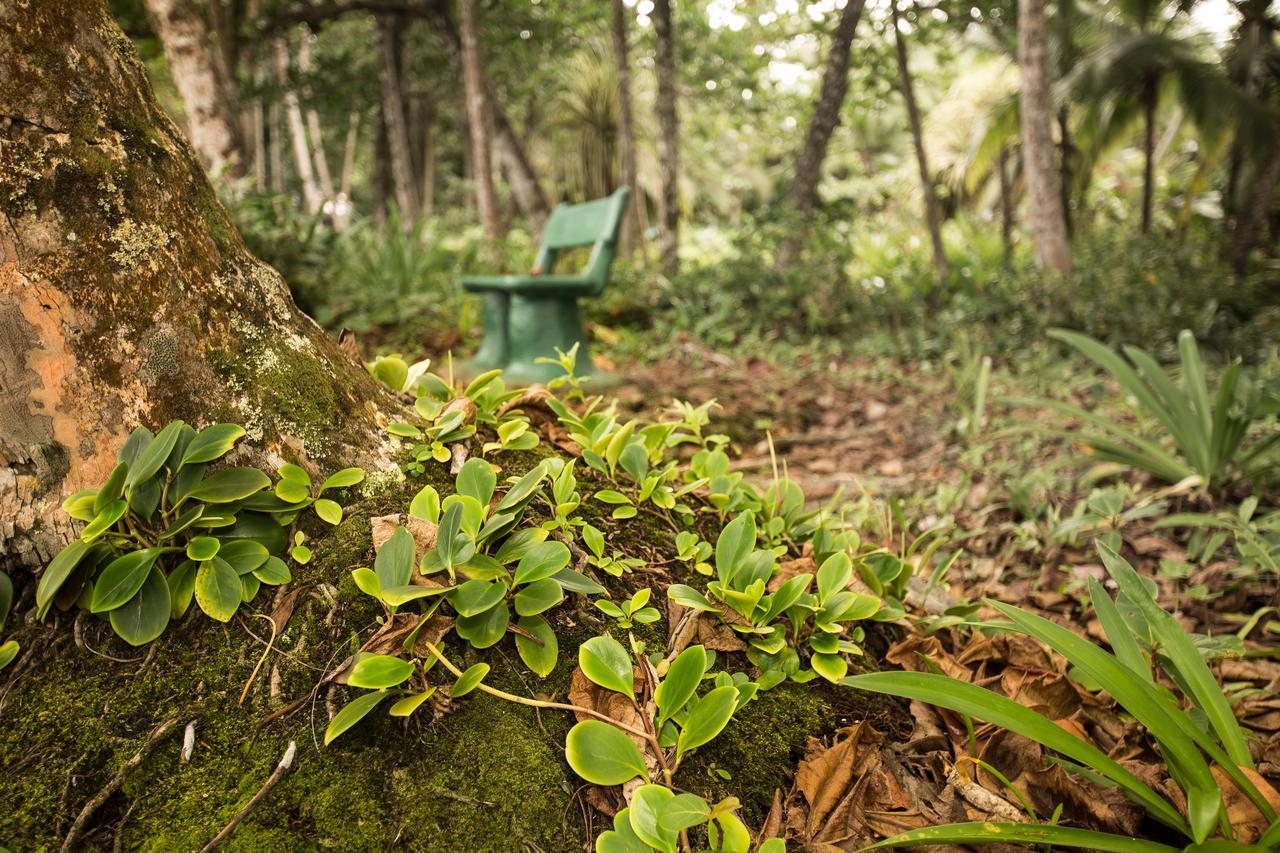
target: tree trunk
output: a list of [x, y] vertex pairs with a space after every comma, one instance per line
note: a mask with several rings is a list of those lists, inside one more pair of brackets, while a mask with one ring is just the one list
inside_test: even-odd
[[245, 161], [235, 84], [194, 0], [145, 0], [146, 10], [161, 43], [176, 86], [184, 104], [190, 141], [204, 167], [211, 175], [238, 178], [245, 174]]
[[403, 224], [407, 227], [418, 214], [418, 202], [413, 173], [412, 158], [404, 100], [400, 57], [402, 46], [403, 18], [391, 15], [380, 15], [378, 19], [379, 41], [379, 73], [382, 107], [390, 158], [390, 171], [396, 204]]
[[1065, 105], [1058, 110], [1057, 123], [1059, 131], [1059, 154], [1061, 193], [1064, 225], [1069, 241], [1072, 237], [1074, 226], [1071, 208], [1071, 197], [1073, 185], [1072, 163], [1073, 155], [1073, 144], [1071, 140], [1069, 121], [1069, 108]]
[[76, 534], [59, 504], [68, 493], [103, 482], [128, 432], [139, 423], [156, 430], [177, 417], [200, 426], [219, 419], [247, 426], [259, 460], [273, 454], [312, 465], [366, 458], [383, 466], [383, 440], [375, 419], [390, 399], [293, 302], [277, 272], [250, 256], [195, 159], [192, 148], [153, 100], [142, 63], [100, 3], [86, 0], [71, 14], [59, 4], [0, 4], [0, 290], [0, 370], [5, 390], [0, 409], [0, 566], [43, 564]]
[[1052, 102], [1048, 69], [1048, 51], [1044, 0], [1018, 0], [1018, 59], [1022, 77], [1020, 112], [1024, 169], [1030, 210], [1030, 221], [1037, 264], [1065, 275], [1071, 272], [1071, 258], [1062, 211], [1060, 174], [1054, 163], [1054, 144], [1052, 136]]
[[486, 235], [496, 244], [500, 231], [491, 160], [491, 143], [488, 124], [489, 112], [482, 60], [479, 43], [479, 27], [475, 0], [461, 0], [461, 40], [463, 76], [472, 164], [478, 214]]
[[[507, 171], [512, 196], [534, 231], [539, 232], [551, 210], [524, 148], [482, 67], [481, 78], [491, 116], [493, 153]], [[450, 12], [448, 3], [436, 0], [428, 5], [426, 12], [442, 45], [452, 58], [459, 74], [463, 73], [462, 41], [460, 32]], [[469, 149], [464, 149], [466, 156], [470, 156]]]
[[676, 99], [676, 74], [675, 41], [670, 0], [655, 0], [652, 18], [655, 34], [655, 69], [657, 80], [656, 112], [659, 127], [658, 152], [661, 181], [660, 205], [661, 227], [658, 239], [660, 262], [667, 275], [673, 275], [678, 269], [679, 216], [679, 132]]
[[[848, 70], [851, 45], [866, 0], [848, 0], [842, 12], [827, 55], [818, 96], [803, 145], [797, 154], [792, 182], [786, 196], [787, 203], [803, 218], [816, 206], [818, 185], [831, 136], [839, 123], [841, 109], [848, 90]], [[786, 269], [794, 263], [804, 239], [804, 229], [798, 229], [780, 244], [775, 264], [778, 269]]]
[[1144, 168], [1141, 213], [1141, 234], [1148, 234], [1151, 225], [1154, 190], [1154, 176], [1156, 112], [1158, 93], [1155, 80], [1149, 80], [1144, 88], [1143, 97], [1144, 125]]
[[434, 215], [435, 205], [437, 161], [435, 139], [435, 128], [436, 110], [434, 100], [430, 95], [424, 95], [422, 101], [422, 134], [421, 157], [422, 166], [421, 173], [421, 207], [423, 215], [429, 217]]
[[284, 170], [282, 116], [282, 109], [278, 99], [272, 101], [267, 111], [268, 129], [268, 152], [270, 171], [270, 187], [273, 194], [281, 195], [284, 191]]
[[941, 216], [932, 178], [927, 162], [918, 107], [916, 102], [905, 42], [899, 24], [898, 0], [891, 0], [891, 25], [894, 31], [895, 46], [900, 83], [910, 125], [924, 200], [925, 216], [931, 239], [935, 266], [941, 284], [948, 278], [948, 270], [941, 232]]
[[289, 79], [290, 58], [288, 46], [283, 38], [276, 38], [273, 43], [273, 48], [277, 80], [283, 91], [283, 109], [293, 150], [294, 164], [302, 190], [304, 206], [307, 212], [314, 215], [320, 212], [323, 206], [323, 196], [316, 181], [311, 152], [308, 143], [305, 124], [297, 93]]
[[1280, 139], [1277, 139], [1259, 168], [1253, 183], [1253, 188], [1241, 210], [1232, 244], [1232, 258], [1237, 270], [1244, 271], [1249, 254], [1257, 243], [1275, 203], [1277, 186], [1280, 186]]
[[1011, 259], [1013, 247], [1012, 237], [1013, 221], [1013, 210], [1012, 195], [1008, 172], [1008, 148], [1001, 147], [998, 161], [999, 203], [1001, 219], [1001, 232], [1005, 250], [1005, 260]]
[[[335, 186], [329, 167], [318, 112], [311, 103], [311, 92], [309, 84], [304, 82], [303, 94], [309, 104], [304, 112], [309, 146], [314, 158], [314, 168], [321, 194], [326, 201], [332, 201], [336, 194]], [[299, 70], [305, 82], [311, 70], [310, 55], [310, 33], [304, 33], [299, 44]]]
[[631, 189], [631, 215], [624, 217], [621, 243], [626, 251], [633, 251], [636, 246], [643, 246], [644, 236], [640, 228], [640, 209], [643, 202], [643, 195], [638, 184], [634, 120], [632, 112], [628, 34], [628, 18], [630, 14], [623, 0], [611, 0], [611, 30], [617, 74], [618, 120], [617, 134], [618, 142], [618, 153], [621, 183]]

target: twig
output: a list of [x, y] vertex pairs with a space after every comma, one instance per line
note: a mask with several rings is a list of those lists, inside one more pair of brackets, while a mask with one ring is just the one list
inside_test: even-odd
[[291, 740], [278, 765], [263, 785], [246, 804], [243, 808], [200, 852], [207, 853], [213, 850], [230, 835], [235, 828], [287, 773], [291, 769], [296, 753], [296, 744]]
[[112, 779], [93, 797], [86, 803], [68, 832], [61, 848], [64, 853], [74, 848], [90, 818], [123, 784], [127, 775], [145, 760], [157, 742], [178, 723], [178, 717], [170, 717], [152, 730], [136, 754], [126, 762]]
[[[254, 614], [268, 621], [271, 628], [271, 634], [262, 654], [246, 682], [238, 703], [239, 705], [243, 704], [259, 672], [272, 650], [278, 632], [275, 620], [263, 614]], [[245, 627], [242, 619], [240, 624]]]

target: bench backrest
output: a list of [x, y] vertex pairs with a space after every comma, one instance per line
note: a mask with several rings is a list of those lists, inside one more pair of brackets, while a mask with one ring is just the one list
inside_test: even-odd
[[607, 284], [610, 266], [615, 255], [618, 237], [630, 190], [626, 187], [621, 187], [608, 197], [574, 205], [559, 205], [547, 219], [535, 265], [545, 274], [552, 273], [559, 252], [564, 249], [592, 246], [591, 254], [581, 273], [584, 278], [595, 283], [598, 293]]

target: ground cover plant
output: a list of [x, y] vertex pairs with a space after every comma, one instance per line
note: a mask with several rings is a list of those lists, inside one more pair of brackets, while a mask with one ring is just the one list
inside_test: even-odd
[[[1280, 494], [1276, 271], [1280, 169], [1276, 10], [1266, 3], [1075, 4], [1029, 0], [971, 5], [751, 0], [316, 2], [309, 0], [81, 0], [0, 6], [0, 652], [0, 848], [7, 850], [850, 851], [898, 848], [1181, 851], [1280, 849]], [[542, 252], [582, 224], [610, 196], [620, 227], [595, 246]]]

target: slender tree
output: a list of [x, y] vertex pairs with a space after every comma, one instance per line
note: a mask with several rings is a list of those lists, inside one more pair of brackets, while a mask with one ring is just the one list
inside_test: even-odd
[[213, 36], [194, 0], [145, 0], [146, 10], [161, 44], [176, 87], [183, 102], [191, 143], [205, 169], [211, 174], [238, 178], [245, 174], [246, 164], [237, 94], [234, 80], [221, 52], [215, 48]]
[[617, 127], [619, 165], [621, 182], [631, 189], [632, 214], [623, 220], [623, 243], [628, 247], [634, 247], [644, 239], [640, 227], [643, 196], [638, 185], [634, 120], [632, 112], [628, 34], [628, 18], [630, 14], [623, 0], [611, 0], [611, 30], [617, 73], [618, 122]]
[[[818, 186], [830, 139], [840, 121], [840, 112], [847, 94], [849, 61], [852, 41], [866, 0], [848, 0], [841, 14], [827, 54], [818, 95], [804, 141], [797, 155], [792, 180], [786, 196], [787, 203], [803, 218], [816, 207]], [[805, 233], [798, 230], [780, 245], [776, 265], [780, 270], [790, 266], [798, 254]]]
[[1062, 208], [1060, 173], [1054, 164], [1054, 142], [1052, 134], [1053, 105], [1050, 89], [1046, 18], [1044, 0], [1018, 0], [1018, 59], [1022, 77], [1020, 113], [1024, 170], [1030, 209], [1030, 222], [1037, 264], [1065, 275], [1070, 274], [1072, 265]]
[[284, 38], [275, 38], [273, 45], [274, 58], [277, 81], [283, 92], [284, 115], [292, 144], [294, 165], [300, 181], [305, 209], [312, 214], [318, 213], [323, 207], [323, 194], [316, 180], [311, 151], [308, 142], [305, 124], [297, 92], [290, 79], [290, 53], [288, 45]]
[[479, 41], [479, 24], [475, 0], [461, 0], [461, 38], [463, 77], [467, 112], [472, 166], [478, 213], [485, 232], [492, 242], [501, 237], [491, 162], [491, 141], [489, 129], [490, 110], [487, 103], [488, 95]]
[[931, 239], [935, 265], [940, 281], [945, 281], [949, 275], [941, 231], [941, 214], [932, 176], [928, 166], [918, 106], [915, 97], [914, 87], [898, 9], [898, 0], [891, 0], [891, 24], [894, 34], [899, 81], [909, 121], [924, 201], [925, 216]]
[[659, 127], [658, 152], [661, 181], [660, 207], [662, 219], [662, 227], [659, 237], [660, 260], [664, 270], [669, 276], [678, 270], [679, 207], [679, 131], [676, 101], [676, 74], [675, 39], [670, 0], [655, 0], [652, 16], [655, 36], [655, 67], [657, 82], [656, 113]]
[[407, 118], [403, 96], [404, 87], [402, 61], [404, 20], [398, 16], [381, 14], [378, 18], [379, 42], [379, 75], [382, 109], [390, 158], [390, 170], [395, 200], [403, 225], [407, 228], [418, 215], [418, 201]]

